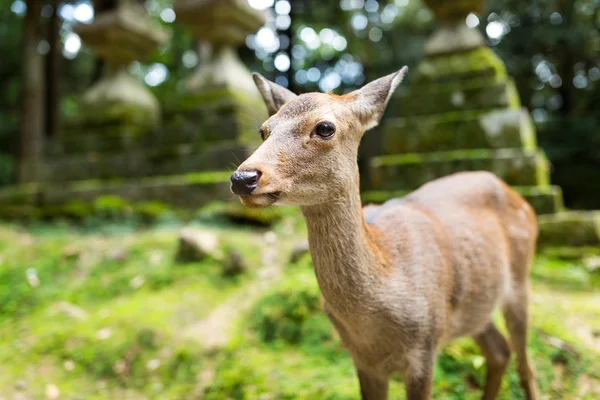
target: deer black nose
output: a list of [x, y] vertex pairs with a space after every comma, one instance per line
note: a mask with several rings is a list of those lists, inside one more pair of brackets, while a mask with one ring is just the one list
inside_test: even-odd
[[231, 189], [234, 194], [243, 196], [251, 194], [252, 191], [256, 189], [261, 176], [261, 172], [256, 170], [249, 170], [247, 171], [237, 171], [232, 174], [231, 179]]

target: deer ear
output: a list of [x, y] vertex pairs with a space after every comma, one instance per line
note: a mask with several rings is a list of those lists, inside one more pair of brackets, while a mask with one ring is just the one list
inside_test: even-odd
[[285, 88], [275, 83], [268, 80], [259, 73], [254, 72], [252, 75], [255, 83], [264, 100], [270, 115], [274, 115], [284, 104], [294, 99], [297, 95]]
[[360, 89], [353, 92], [348, 96], [353, 102], [353, 108], [365, 127], [365, 131], [378, 125], [385, 111], [387, 105], [391, 97], [395, 90], [402, 81], [408, 71], [408, 67], [405, 66], [397, 72], [382, 77], [367, 84]]

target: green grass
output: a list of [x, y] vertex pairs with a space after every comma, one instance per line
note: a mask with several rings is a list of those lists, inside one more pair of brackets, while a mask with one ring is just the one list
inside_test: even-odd
[[[352, 362], [321, 309], [320, 295], [308, 256], [296, 264], [283, 266], [283, 276], [258, 294], [257, 298], [240, 305], [239, 318], [232, 317], [233, 328], [230, 343], [217, 353], [204, 348], [202, 341], [189, 335], [190, 327], [203, 320], [219, 305], [263, 279], [254, 269], [261, 264], [262, 232], [223, 225], [202, 226], [217, 232], [224, 247], [237, 247], [253, 269], [238, 277], [225, 277], [216, 258], [182, 265], [175, 262], [178, 225], [135, 230], [110, 223], [78, 230], [66, 224], [30, 226], [0, 225], [0, 394], [11, 397], [16, 391], [17, 382], [27, 382], [23, 393], [32, 398], [45, 398], [46, 385], [55, 384], [64, 398], [107, 399], [196, 399], [204, 392], [204, 399], [357, 399], [359, 391]], [[590, 272], [577, 260], [563, 261], [548, 255], [538, 257], [533, 268], [532, 330], [529, 349], [536, 366], [541, 390], [551, 399], [597, 398], [600, 387], [600, 274]], [[485, 375], [484, 361], [474, 343], [467, 338], [450, 343], [439, 357], [435, 372], [434, 399], [479, 399]], [[305, 235], [305, 227], [287, 214], [273, 230], [279, 234], [278, 249], [289, 248], [289, 241]], [[502, 399], [523, 399], [512, 362], [502, 385]], [[390, 398], [404, 398], [401, 379], [393, 377]]]
[[[301, 266], [295, 266], [278, 286], [273, 288], [260, 299], [239, 326], [239, 335], [219, 361], [215, 381], [206, 394], [208, 399], [219, 399], [229, 396], [235, 399], [253, 399], [261, 396], [271, 399], [357, 399], [358, 385], [352, 364], [319, 306], [319, 291], [309, 262], [306, 258]], [[600, 286], [598, 281], [582, 265], [541, 258], [534, 265], [534, 300], [532, 321], [534, 326], [530, 336], [530, 353], [537, 368], [541, 391], [553, 399], [577, 398], [579, 380], [585, 378], [594, 384], [595, 390], [600, 389], [600, 350], [573, 333], [573, 327], [590, 331], [600, 330], [600, 296], [593, 294]], [[438, 359], [435, 372], [434, 399], [479, 399], [485, 380], [484, 360], [475, 344], [468, 337], [449, 344]], [[514, 365], [512, 362], [503, 381], [500, 399], [524, 399]], [[405, 398], [400, 380], [397, 376], [390, 386], [390, 398]], [[556, 338], [567, 343], [563, 349], [554, 344]], [[579, 398], [592, 399], [599, 394], [591, 392]], [[498, 325], [506, 332], [501, 318], [497, 316]], [[556, 297], [565, 300], [557, 306]]]
[[[28, 380], [31, 393], [35, 398], [42, 397], [46, 383], [55, 383], [64, 395], [106, 398], [148, 394], [164, 398], [178, 398], [194, 390], [197, 375], [202, 367], [203, 352], [202, 344], [181, 335], [183, 329], [206, 316], [213, 308], [254, 278], [253, 270], [241, 277], [225, 277], [217, 260], [180, 264], [174, 262], [177, 245], [177, 229], [157, 229], [134, 233], [125, 232], [99, 235], [82, 234], [67, 227], [38, 229], [35, 234], [3, 226], [0, 230], [0, 252], [2, 259], [0, 274], [0, 393], [11, 393], [17, 381]], [[250, 265], [259, 264], [256, 235], [243, 230], [219, 229], [223, 246], [235, 247], [242, 252]], [[34, 277], [34, 281], [28, 281], [27, 274]]]

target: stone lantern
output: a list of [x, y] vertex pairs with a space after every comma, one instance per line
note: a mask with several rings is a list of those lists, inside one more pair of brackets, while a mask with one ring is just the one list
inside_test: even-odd
[[600, 211], [564, 211], [561, 187], [550, 185], [550, 168], [543, 151], [537, 146], [535, 127], [526, 108], [522, 107], [517, 90], [502, 61], [486, 44], [483, 36], [477, 28], [468, 28], [466, 18], [471, 13], [480, 14], [485, 0], [423, 0], [437, 18], [438, 27], [427, 42], [424, 59], [410, 73], [410, 85], [396, 94], [390, 105], [387, 118], [378, 132], [379, 137], [373, 151], [378, 154], [369, 161], [369, 191], [363, 194], [363, 201], [380, 202], [399, 196], [431, 180], [461, 171], [488, 170], [510, 184], [526, 198], [538, 214], [539, 235], [538, 246], [597, 246], [600, 241]]
[[391, 191], [411, 190], [432, 179], [460, 171], [471, 170], [490, 170], [508, 183], [519, 188], [540, 214], [554, 213], [563, 209], [560, 187], [550, 185], [548, 160], [536, 144], [536, 133], [529, 114], [521, 105], [517, 90], [502, 61], [486, 43], [478, 28], [469, 28], [465, 22], [469, 13], [480, 13], [483, 7], [484, 0], [424, 0], [437, 18], [438, 26], [427, 42], [424, 59], [410, 72], [410, 85], [399, 91], [390, 107], [389, 117], [381, 128], [381, 148], [370, 164], [370, 183], [383, 199], [393, 195]]
[[237, 155], [229, 165], [234, 165], [259, 143], [258, 127], [267, 117], [266, 107], [254, 83], [250, 72], [238, 56], [237, 49], [245, 44], [246, 36], [255, 32], [266, 22], [264, 13], [251, 7], [246, 0], [178, 0], [173, 5], [177, 22], [187, 26], [199, 42], [200, 62], [195, 71], [186, 79], [181, 82], [181, 91], [173, 101], [166, 100], [165, 121], [166, 126], [181, 131], [198, 132], [198, 139], [207, 144], [222, 145], [231, 154]]
[[232, 91], [241, 90], [256, 97], [258, 93], [247, 67], [242, 63], [237, 54], [236, 49], [245, 43], [246, 36], [257, 31], [265, 22], [265, 15], [261, 12], [252, 8], [246, 0], [181, 0], [174, 4], [177, 20], [189, 27], [195, 37], [201, 41], [205, 55], [204, 60], [185, 84], [186, 89], [191, 92], [199, 92], [205, 89], [216, 88], [225, 88]]
[[99, 12], [91, 24], [77, 24], [73, 29], [81, 38], [105, 63], [104, 71], [100, 80], [87, 90], [83, 97], [84, 117], [95, 122], [118, 121], [140, 125], [153, 126], [160, 118], [160, 107], [158, 101], [146, 87], [128, 73], [128, 67], [131, 62], [142, 59], [167, 39], [167, 35], [157, 27], [153, 26], [143, 6], [138, 2], [130, 0], [118, 0], [115, 8]]
[[484, 0], [457, 0], [453, 1], [441, 0], [424, 0], [425, 4], [432, 10], [439, 24], [438, 28], [427, 42], [425, 50], [427, 55], [431, 55], [449, 53], [467, 50], [485, 45], [483, 37], [477, 29], [472, 29], [467, 26], [465, 22], [467, 16], [471, 13], [482, 13]]

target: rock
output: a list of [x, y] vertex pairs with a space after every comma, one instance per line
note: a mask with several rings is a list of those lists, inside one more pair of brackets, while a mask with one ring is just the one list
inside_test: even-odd
[[538, 216], [539, 233], [538, 242], [539, 247], [562, 246], [573, 246], [577, 247], [586, 246], [598, 246], [600, 243], [600, 211], [568, 211], [555, 214], [545, 215]]
[[105, 340], [112, 336], [112, 330], [109, 328], [104, 328], [97, 331], [96, 334], [97, 339], [101, 340]]
[[37, 274], [37, 270], [34, 268], [29, 268], [26, 270], [26, 274], [27, 280], [29, 284], [32, 288], [36, 288], [40, 286], [40, 282], [39, 278]]
[[130, 287], [134, 289], [138, 289], [145, 283], [145, 279], [143, 275], [136, 275], [135, 277], [131, 279], [130, 283]]
[[179, 246], [176, 257], [176, 260], [180, 262], [188, 262], [201, 261], [210, 256], [215, 256], [218, 249], [218, 236], [211, 232], [203, 231], [189, 227], [181, 228], [179, 235]]
[[154, 266], [156, 266], [160, 264], [163, 261], [164, 257], [163, 253], [159, 251], [153, 251], [149, 258], [149, 263]]
[[146, 364], [147, 369], [151, 371], [158, 369], [161, 363], [159, 359], [150, 359]]
[[266, 244], [275, 244], [276, 241], [277, 243], [277, 235], [275, 232], [271, 231], [265, 233], [264, 239]]
[[235, 276], [241, 274], [247, 270], [247, 265], [241, 253], [237, 250], [230, 250], [227, 254], [222, 263], [223, 267], [223, 271], [224, 275], [229, 276]]
[[116, 374], [120, 375], [126, 372], [128, 368], [127, 369], [127, 364], [124, 360], [120, 359], [115, 362], [113, 366], [113, 370]]
[[597, 271], [600, 272], [600, 256], [591, 256], [593, 257], [588, 257], [583, 259], [583, 265], [589, 270], [587, 271], [593, 272]]
[[292, 250], [290, 258], [290, 263], [297, 263], [305, 254], [309, 254], [309, 248], [308, 241], [304, 241], [295, 244]]
[[71, 360], [66, 360], [63, 362], [63, 366], [65, 370], [70, 372], [71, 370], [72, 372], [75, 367], [75, 363]]
[[26, 390], [28, 386], [26, 381], [21, 379], [22, 380], [18, 380], [15, 385], [15, 389], [18, 391], [22, 391]]
[[62, 249], [62, 257], [66, 260], [71, 260], [75, 259], [79, 256], [80, 252], [80, 250], [75, 246], [71, 244], [69, 244]]
[[107, 258], [112, 261], [123, 262], [127, 257], [127, 251], [123, 248], [114, 248], [116, 249], [111, 249], [107, 254]]
[[45, 394], [48, 399], [58, 399], [60, 395], [60, 392], [57, 386], [53, 384], [48, 384], [47, 386], [46, 384]]
[[54, 311], [58, 313], [62, 313], [74, 319], [80, 320], [82, 321], [86, 320], [88, 316], [85, 310], [71, 303], [65, 301], [61, 301], [54, 305]]

